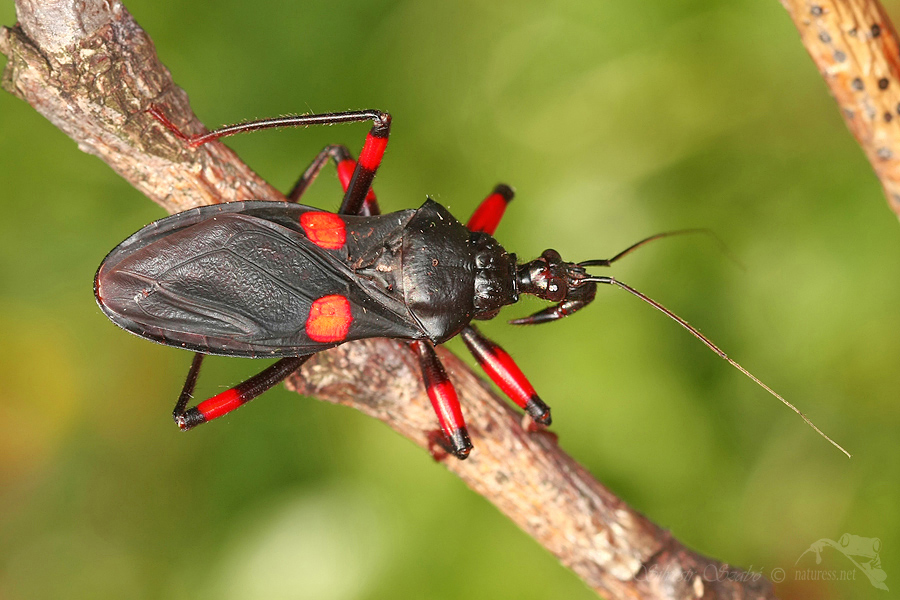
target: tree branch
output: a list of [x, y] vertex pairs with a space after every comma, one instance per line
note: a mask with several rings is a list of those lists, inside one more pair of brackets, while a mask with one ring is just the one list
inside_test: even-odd
[[[284, 200], [282, 195], [245, 166], [234, 153], [217, 141], [190, 151], [144, 112], [152, 104], [162, 105], [184, 132], [201, 132], [203, 128], [190, 109], [186, 94], [173, 83], [150, 41], [121, 3], [114, 0], [18, 0], [19, 26], [0, 30], [0, 50], [9, 57], [2, 83], [7, 90], [23, 99], [76, 141], [83, 151], [97, 155], [142, 192], [172, 213], [202, 204], [248, 199]], [[460, 394], [476, 449], [467, 461], [445, 460], [444, 465], [499, 508], [592, 587], [609, 598], [706, 599], [774, 598], [770, 583], [759, 574], [747, 573], [694, 553], [610, 492], [557, 446], [551, 433], [528, 433], [520, 417], [454, 356], [441, 348], [440, 355]], [[380, 419], [425, 449], [437, 424], [420, 379], [416, 360], [403, 343], [380, 339], [351, 343], [318, 355], [288, 381], [288, 388], [331, 402], [348, 405]]]
[[781, 0], [799, 31], [803, 42], [838, 104], [845, 122], [864, 151], [882, 185], [891, 209], [900, 217], [900, 130], [894, 120], [900, 120], [900, 43], [895, 28], [878, 0]]

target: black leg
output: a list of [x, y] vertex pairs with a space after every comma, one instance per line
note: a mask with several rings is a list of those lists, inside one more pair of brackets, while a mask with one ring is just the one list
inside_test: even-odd
[[459, 459], [466, 459], [473, 447], [468, 435], [457, 394], [434, 350], [432, 343], [427, 340], [418, 340], [410, 343], [413, 350], [418, 355], [427, 392], [444, 434], [449, 442], [452, 453]]
[[[357, 164], [349, 150], [344, 145], [331, 145], [323, 149], [304, 172], [295, 184], [287, 196], [289, 202], [298, 202], [304, 193], [314, 181], [326, 163], [330, 160], [334, 161], [340, 183], [345, 193], [348, 189]], [[359, 214], [364, 216], [379, 215], [380, 211], [374, 191], [370, 186]]]
[[186, 407], [192, 396], [204, 355], [197, 353], [194, 358], [183, 388], [173, 413], [174, 420], [182, 430], [187, 430], [233, 411], [266, 391], [286, 378], [309, 359], [311, 355], [283, 358], [258, 374], [231, 388], [206, 400], [191, 408]]
[[[380, 211], [371, 185], [385, 151], [389, 135], [391, 118], [389, 114], [378, 111], [362, 111], [292, 116], [248, 122], [224, 127], [201, 135], [191, 136], [185, 134], [156, 106], [151, 106], [148, 112], [177, 137], [193, 148], [235, 134], [272, 128], [338, 124], [372, 120], [373, 124], [362, 149], [359, 162], [354, 161], [348, 150], [340, 145], [328, 146], [315, 158], [289, 193], [288, 199], [296, 203], [330, 158], [335, 162], [345, 194], [339, 212], [343, 214], [376, 215]], [[203, 360], [203, 355], [196, 353], [172, 416], [181, 429], [186, 430], [228, 413], [253, 399], [283, 380], [309, 359], [311, 355], [283, 358], [263, 371], [232, 388], [208, 399], [192, 408], [188, 408]], [[465, 434], [464, 426], [456, 435]]]
[[159, 106], [152, 106], [147, 110], [155, 119], [180, 139], [184, 140], [189, 146], [194, 147], [232, 135], [272, 128], [293, 127], [306, 127], [316, 125], [331, 125], [367, 121], [372, 121], [373, 125], [367, 136], [357, 164], [348, 186], [339, 213], [344, 214], [360, 214], [375, 175], [385, 151], [390, 131], [391, 116], [387, 113], [375, 110], [354, 111], [304, 115], [297, 115], [253, 121], [226, 126], [204, 134], [192, 136], [184, 134], [163, 112]]
[[313, 183], [323, 167], [329, 160], [333, 160], [336, 166], [349, 159], [350, 155], [348, 149], [342, 145], [329, 145], [320, 152], [303, 173], [286, 196], [289, 201], [297, 204], [308, 187]]

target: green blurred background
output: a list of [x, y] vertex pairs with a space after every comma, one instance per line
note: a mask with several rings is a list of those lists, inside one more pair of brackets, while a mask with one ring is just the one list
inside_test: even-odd
[[[661, 241], [618, 264], [613, 272], [690, 320], [855, 454], [849, 461], [779, 404], [670, 321], [621, 291], [602, 289], [592, 308], [553, 326], [516, 330], [498, 319], [483, 329], [510, 350], [552, 408], [561, 445], [622, 497], [698, 551], [765, 574], [784, 568], [783, 598], [885, 598], [861, 574], [845, 583], [796, 581], [796, 567], [853, 573], [852, 563], [833, 550], [797, 559], [814, 541], [849, 534], [880, 538], [887, 586], [900, 590], [900, 461], [897, 450], [900, 378], [900, 226], [778, 1], [528, 2], [261, 2], [168, 3], [134, 0], [127, 3], [207, 126], [294, 112], [381, 108], [394, 114], [393, 136], [376, 185], [386, 211], [416, 206], [430, 194], [464, 219], [496, 182], [509, 182], [519, 194], [496, 236], [525, 259], [551, 246], [572, 260], [607, 257], [648, 234], [685, 227], [711, 227], [747, 267], [741, 271], [702, 236]], [[182, 436], [169, 416], [189, 363], [188, 353], [145, 342], [114, 327], [95, 306], [91, 290], [93, 271], [111, 247], [163, 212], [20, 101], [0, 93], [0, 183], [4, 205], [0, 232], [0, 598], [167, 598], [172, 599], [593, 598], [577, 578], [431, 458], [375, 420], [278, 389], [223, 421]], [[228, 141], [258, 172], [285, 190], [325, 143], [361, 147], [366, 125], [245, 135]], [[213, 394], [261, 368], [254, 360], [210, 359], [198, 393]], [[331, 209], [340, 201], [331, 173], [316, 184], [307, 202]], [[509, 319], [537, 309], [537, 300], [504, 311]], [[12, 1], [0, 8], [2, 24], [15, 22]]]

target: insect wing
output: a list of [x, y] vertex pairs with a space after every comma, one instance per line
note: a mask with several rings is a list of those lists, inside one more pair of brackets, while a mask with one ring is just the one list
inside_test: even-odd
[[[240, 356], [293, 356], [313, 353], [346, 341], [368, 337], [416, 338], [419, 331], [402, 303], [376, 283], [360, 277], [347, 265], [347, 249], [326, 250], [312, 242], [299, 227], [287, 227], [299, 222], [299, 216], [317, 209], [295, 205], [266, 202], [247, 202], [204, 207], [162, 219], [145, 227], [111, 252], [98, 269], [94, 287], [100, 308], [118, 325], [138, 335], [162, 343], [213, 354]], [[271, 215], [265, 219], [252, 213]]]

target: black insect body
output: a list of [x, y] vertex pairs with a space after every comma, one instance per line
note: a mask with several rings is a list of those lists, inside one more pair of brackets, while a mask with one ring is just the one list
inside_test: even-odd
[[[746, 375], [766, 387], [682, 319], [644, 295], [614, 278], [588, 275], [585, 266], [607, 266], [643, 244], [670, 234], [648, 237], [610, 259], [568, 263], [555, 250], [547, 250], [537, 259], [520, 265], [492, 236], [513, 193], [508, 186], [498, 185], [464, 227], [440, 204], [428, 199], [420, 208], [381, 215], [371, 185], [387, 144], [390, 116], [376, 111], [308, 115], [241, 124], [189, 139], [154, 108], [153, 117], [193, 147], [234, 133], [272, 127], [374, 120], [357, 164], [343, 146], [329, 146], [319, 154], [288, 196], [292, 202], [236, 202], [192, 209], [149, 224], [116, 247], [101, 264], [94, 280], [98, 305], [115, 324], [141, 337], [197, 352], [174, 412], [175, 421], [185, 430], [232, 411], [277, 384], [316, 353], [349, 341], [374, 337], [407, 339], [420, 360], [426, 387], [444, 435], [443, 443], [457, 458], [466, 458], [472, 448], [457, 397], [433, 347], [459, 334], [491, 379], [538, 423], [550, 425], [550, 410], [506, 352], [479, 332], [470, 322], [494, 317], [503, 306], [516, 302], [521, 294], [531, 294], [555, 304], [514, 324], [533, 324], [565, 318], [593, 301], [598, 283], [617, 285], [669, 315]], [[205, 354], [258, 358], [281, 357], [278, 362], [246, 381], [191, 408], [187, 408]], [[328, 160], [333, 160], [346, 193], [338, 215], [295, 203]]]
[[[210, 354], [255, 358], [309, 355], [348, 341], [374, 337], [386, 337], [442, 343], [460, 333], [472, 319], [493, 316], [499, 307], [516, 301], [515, 256], [507, 254], [488, 234], [467, 231], [443, 206], [429, 200], [421, 208], [379, 216], [339, 216], [297, 204], [264, 201], [238, 202], [197, 208], [151, 223], [111, 252], [97, 273], [97, 295], [106, 314], [122, 328], [161, 343]], [[334, 249], [305, 233], [302, 225], [327, 219], [329, 226], [342, 228], [345, 242]], [[336, 307], [331, 312], [313, 311], [313, 306]]]

